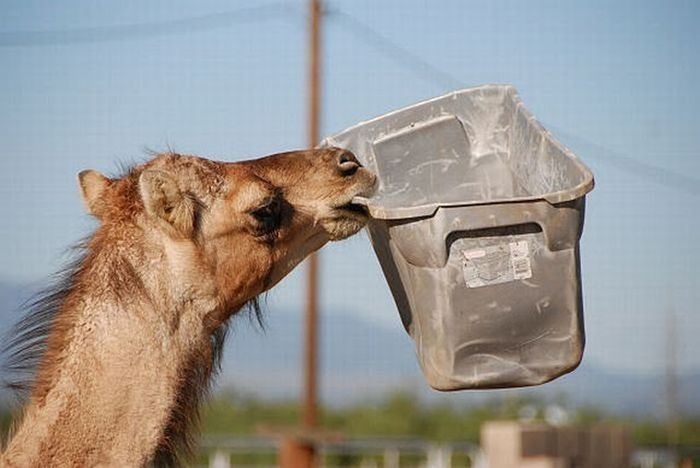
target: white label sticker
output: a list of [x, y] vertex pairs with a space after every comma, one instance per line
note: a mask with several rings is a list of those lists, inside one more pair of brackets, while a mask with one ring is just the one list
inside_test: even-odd
[[463, 272], [466, 285], [473, 288], [526, 279], [532, 277], [531, 262], [528, 242], [524, 240], [516, 242], [505, 243], [468, 251], [462, 251], [463, 257]]

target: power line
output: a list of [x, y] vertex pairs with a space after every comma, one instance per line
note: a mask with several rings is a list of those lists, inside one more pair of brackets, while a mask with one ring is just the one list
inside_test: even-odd
[[587, 156], [609, 164], [625, 171], [652, 181], [658, 184], [662, 185], [694, 195], [700, 195], [700, 180], [686, 175], [682, 174], [657, 166], [644, 163], [636, 159], [614, 150], [592, 142], [572, 134], [555, 126], [547, 125], [547, 127], [551, 129], [570, 143], [587, 147], [593, 151], [587, 152]]
[[[457, 78], [433, 65], [390, 39], [355, 17], [337, 9], [332, 11], [331, 17], [339, 24], [349, 30], [354, 38], [362, 41], [378, 52], [412, 72], [421, 79], [451, 90], [462, 88], [468, 86]], [[594, 150], [599, 156], [592, 154], [590, 156], [639, 176], [650, 180], [658, 184], [694, 195], [700, 195], [700, 180], [660, 167], [642, 162], [634, 158], [592, 142], [582, 137], [577, 136], [553, 126], [546, 126], [572, 142], [578, 142]]]
[[288, 16], [297, 10], [282, 2], [278, 2], [257, 6], [175, 20], [125, 25], [121, 25], [63, 30], [33, 31], [16, 31], [0, 32], [0, 47], [36, 47], [54, 45], [83, 44], [137, 39], [169, 35], [176, 35], [193, 32], [225, 28], [235, 23], [246, 23], [263, 21], [275, 18]]
[[436, 67], [416, 54], [398, 44], [355, 17], [338, 9], [328, 10], [329, 17], [339, 24], [347, 28], [353, 33], [353, 37], [362, 41], [391, 60], [411, 71], [425, 81], [435, 84], [448, 91], [464, 87], [464, 83], [451, 74]]

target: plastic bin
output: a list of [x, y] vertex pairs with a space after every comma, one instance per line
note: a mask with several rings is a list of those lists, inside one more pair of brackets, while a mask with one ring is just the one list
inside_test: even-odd
[[513, 86], [489, 85], [453, 92], [359, 124], [324, 140], [323, 144], [347, 148], [378, 175], [379, 185], [373, 197], [354, 200], [367, 206], [372, 218], [368, 226], [371, 241], [395, 300], [403, 325], [415, 342], [419, 360], [429, 385], [440, 390], [510, 387], [541, 384], [574, 369], [582, 358], [584, 339], [579, 244], [583, 224], [585, 194], [594, 187], [591, 171], [546, 131], [525, 108]]

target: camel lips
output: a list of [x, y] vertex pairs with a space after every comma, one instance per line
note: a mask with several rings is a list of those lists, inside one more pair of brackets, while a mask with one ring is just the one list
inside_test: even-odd
[[363, 205], [350, 202], [346, 204], [338, 207], [338, 208], [343, 210], [348, 211], [365, 216], [369, 216], [367, 208]]

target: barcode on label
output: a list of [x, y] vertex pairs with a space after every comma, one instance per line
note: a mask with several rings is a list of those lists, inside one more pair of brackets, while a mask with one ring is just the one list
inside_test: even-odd
[[517, 260], [514, 260], [513, 264], [514, 274], [516, 279], [522, 279], [528, 276], [530, 272], [530, 263], [528, 259], [521, 259]]
[[532, 275], [528, 241], [510, 242], [511, 258], [511, 263], [513, 271], [513, 276], [515, 280], [529, 279]]

